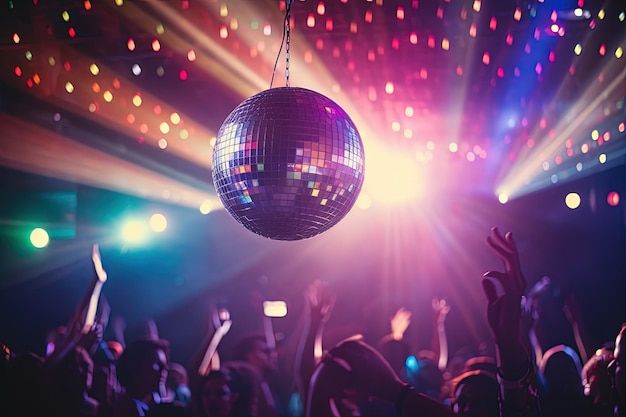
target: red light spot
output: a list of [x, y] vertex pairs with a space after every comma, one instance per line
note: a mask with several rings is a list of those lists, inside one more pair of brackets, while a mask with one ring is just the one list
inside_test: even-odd
[[499, 67], [497, 70], [497, 75], [499, 78], [503, 78], [504, 76], [504, 71], [502, 67]]
[[155, 114], [159, 115], [160, 113], [161, 115], [162, 109], [160, 105], [156, 105], [153, 110]]
[[434, 48], [435, 46], [435, 40], [434, 36], [430, 35], [428, 38], [427, 44], [429, 48]]
[[74, 38], [76, 35], [75, 29], [72, 27], [71, 26], [68, 30], [68, 33], [71, 38]]
[[606, 46], [607, 45], [603, 44], [600, 46], [599, 53], [602, 57], [603, 56], [606, 54]]
[[188, 76], [188, 75], [185, 69], [181, 70], [179, 74], [179, 78], [183, 81], [187, 80]]
[[528, 148], [533, 148], [535, 144], [534, 140], [532, 139], [528, 139], [527, 144]]
[[327, 18], [326, 20], [326, 24], [325, 25], [326, 31], [333, 31], [333, 20], [331, 18]]
[[543, 129], [545, 129], [547, 125], [547, 123], [546, 119], [543, 119], [543, 117], [540, 121], [540, 127]]
[[370, 23], [372, 23], [373, 19], [373, 14], [371, 10], [367, 10], [365, 16], [365, 22]]
[[558, 15], [556, 11], [557, 10], [553, 10], [551, 14], [551, 20], [552, 22], [556, 22], [557, 20]]
[[497, 27], [497, 21], [494, 15], [493, 17], [492, 15], [489, 26], [492, 31], [495, 31]]
[[483, 64], [488, 65], [489, 65], [490, 61], [490, 54], [488, 52], [484, 52], [482, 59]]
[[23, 73], [22, 72], [21, 68], [18, 66], [16, 66], [14, 70], [16, 76], [21, 77]]
[[554, 62], [555, 60], [555, 55], [553, 51], [552, 50], [549, 54], [549, 60], [550, 62]]
[[189, 1], [187, 0], [182, 0], [181, 5], [181, 6], [183, 10], [187, 10], [189, 7]]
[[508, 45], [512, 45], [513, 41], [513, 36], [511, 34], [507, 34], [506, 39], [507, 46]]
[[393, 38], [392, 41], [392, 49], [396, 49], [395, 50], [399, 49], [399, 39], [397, 38]]
[[572, 148], [572, 141], [571, 139], [567, 139], [565, 143], [566, 144], [566, 148]]
[[611, 206], [616, 206], [619, 204], [620, 200], [620, 196], [617, 192], [613, 191], [614, 192], [610, 192], [607, 197], [607, 203]]
[[27, 86], [30, 88], [34, 87], [33, 86], [33, 82], [31, 78], [29, 78], [26, 82]]
[[562, 157], [559, 155], [557, 155], [555, 159], [556, 164], [559, 165], [562, 163]]
[[570, 149], [567, 149], [567, 155], [570, 157], [572, 157], [574, 153], [574, 150], [572, 148], [568, 148]]
[[71, 63], [70, 65], [69, 61], [66, 61], [63, 65], [64, 69], [69, 72], [71, 69]]
[[404, 20], [405, 15], [404, 8], [400, 6], [398, 6], [397, 9], [397, 13], [396, 15], [398, 20]]
[[134, 51], [136, 47], [136, 45], [133, 39], [131, 38], [129, 38], [127, 42], [127, 47], [129, 51]]
[[463, 68], [461, 66], [457, 66], [456, 71], [457, 75], [461, 76], [462, 74], [463, 76]]

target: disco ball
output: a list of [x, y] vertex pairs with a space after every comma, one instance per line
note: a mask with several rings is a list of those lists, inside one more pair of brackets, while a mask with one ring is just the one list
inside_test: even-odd
[[265, 237], [278, 240], [297, 240], [309, 238], [326, 231], [337, 223], [350, 211], [358, 196], [364, 180], [364, 153], [362, 141], [356, 127], [344, 110], [329, 98], [311, 90], [294, 87], [280, 87], [267, 90], [250, 97], [233, 110], [219, 130], [213, 153], [212, 175], [217, 194], [232, 217], [252, 232]]

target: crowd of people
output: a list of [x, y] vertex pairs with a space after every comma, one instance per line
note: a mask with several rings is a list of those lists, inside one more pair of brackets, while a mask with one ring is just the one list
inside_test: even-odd
[[[445, 300], [433, 299], [433, 336], [431, 349], [415, 352], [403, 337], [411, 321], [411, 312], [401, 307], [390, 321], [391, 332], [371, 346], [358, 336], [348, 337], [327, 351], [322, 350], [324, 328], [332, 314], [335, 296], [317, 280], [306, 291], [307, 304], [291, 378], [278, 377], [276, 343], [268, 333], [244, 336], [223, 363], [220, 359], [220, 341], [232, 324], [227, 310], [214, 310], [211, 331], [187, 365], [171, 362], [169, 341], [160, 338], [155, 322], [148, 320], [144, 337], [126, 344], [122, 323], [113, 321], [115, 339], [103, 340], [103, 331], [108, 323], [110, 310], [100, 291], [107, 277], [94, 246], [94, 280], [67, 324], [50, 331], [45, 356], [29, 352], [13, 352], [3, 343], [0, 373], [0, 415], [9, 417], [62, 416], [134, 417], [147, 416], [231, 417], [310, 417], [363, 416], [367, 417], [460, 416], [495, 417], [626, 416], [626, 324], [616, 331], [616, 338], [588, 354], [574, 299], [565, 297], [555, 301], [556, 283], [546, 277], [528, 289], [512, 233], [503, 234], [494, 227], [487, 238], [488, 247], [503, 261], [503, 270], [485, 272], [481, 285], [487, 300], [486, 316], [495, 344], [495, 357], [460, 352], [449, 358], [445, 322], [450, 307]], [[554, 336], [563, 325], [571, 327], [571, 340], [566, 343]], [[564, 322], [554, 322], [551, 309], [559, 312]], [[278, 393], [285, 387], [293, 393], [287, 400]]]

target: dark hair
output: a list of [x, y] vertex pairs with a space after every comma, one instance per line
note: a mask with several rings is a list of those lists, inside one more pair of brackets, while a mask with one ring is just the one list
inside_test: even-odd
[[254, 351], [254, 342], [259, 341], [266, 344], [266, 339], [263, 335], [259, 334], [251, 334], [242, 338], [241, 338], [234, 348], [233, 351], [233, 355], [232, 359], [235, 361], [247, 361], [246, 356], [250, 353]]
[[169, 343], [165, 340], [153, 340], [147, 339], [136, 341], [128, 345], [120, 357], [117, 364], [117, 374], [119, 382], [123, 387], [127, 387], [133, 384], [135, 376], [142, 366], [145, 359], [153, 352], [162, 349], [169, 359]]

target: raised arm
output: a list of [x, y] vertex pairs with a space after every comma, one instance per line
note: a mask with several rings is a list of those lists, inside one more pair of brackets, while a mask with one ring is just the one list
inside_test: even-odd
[[102, 287], [107, 279], [107, 274], [102, 265], [99, 248], [95, 243], [92, 247], [91, 261], [92, 259], [94, 275], [87, 290], [78, 304], [71, 317], [66, 328], [66, 335], [60, 345], [55, 347], [51, 355], [46, 358], [45, 365], [47, 368], [56, 366], [77, 344], [90, 345], [90, 346], [85, 346], [89, 352], [92, 344], [102, 339], [102, 325], [96, 322], [98, 304]]
[[[522, 311], [521, 306], [522, 298], [526, 289], [526, 281], [522, 272], [517, 248], [511, 232], [501, 235], [498, 229], [494, 227], [487, 239], [487, 243], [494, 253], [500, 257], [504, 264], [504, 272], [498, 271], [489, 271], [485, 273], [482, 282], [483, 289], [488, 301], [487, 315], [488, 321], [495, 339], [498, 361], [498, 379], [500, 384], [501, 404], [501, 416], [506, 417], [529, 417], [540, 416], [539, 411], [534, 368], [520, 338], [520, 327]], [[494, 280], [500, 283], [504, 292], [499, 296]]]
[[438, 357], [438, 369], [442, 372], [444, 372], [447, 366], [448, 356], [448, 351], [447, 336], [445, 326], [446, 317], [450, 310], [450, 306], [445, 299], [440, 299], [436, 298], [432, 300], [433, 316], [433, 328], [432, 349]]
[[322, 338], [324, 327], [331, 315], [336, 299], [335, 295], [328, 290], [321, 281], [317, 280], [308, 286], [304, 293], [305, 304], [304, 317], [304, 324], [296, 353], [294, 368], [295, 374], [294, 376], [302, 399], [306, 403], [307, 394], [309, 389], [309, 383], [316, 366], [321, 359], [323, 352]]

